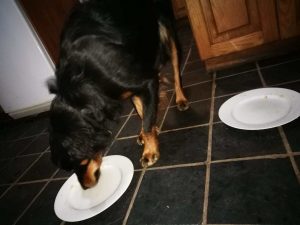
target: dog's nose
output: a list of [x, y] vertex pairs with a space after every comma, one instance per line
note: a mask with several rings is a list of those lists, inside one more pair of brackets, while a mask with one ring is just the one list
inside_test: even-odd
[[85, 174], [84, 178], [81, 183], [82, 188], [85, 190], [89, 188], [91, 188], [95, 186], [98, 182], [100, 175], [100, 170], [98, 169], [93, 172], [95, 173], [89, 174]]
[[98, 169], [94, 172], [94, 176], [97, 181], [98, 182], [100, 175], [100, 169]]

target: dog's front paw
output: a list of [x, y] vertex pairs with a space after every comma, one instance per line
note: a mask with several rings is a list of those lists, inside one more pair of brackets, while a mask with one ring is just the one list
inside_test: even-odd
[[142, 135], [143, 134], [140, 134], [137, 139], [137, 144], [141, 146], [144, 145], [144, 141]]
[[189, 107], [188, 101], [178, 101], [177, 103], [177, 107], [179, 111], [186, 111]]
[[146, 168], [147, 167], [154, 165], [158, 160], [160, 156], [161, 155], [157, 152], [153, 153], [144, 153], [141, 159], [140, 160], [142, 167]]

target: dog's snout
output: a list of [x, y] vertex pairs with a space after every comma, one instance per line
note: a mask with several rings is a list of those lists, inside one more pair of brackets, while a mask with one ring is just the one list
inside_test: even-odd
[[98, 182], [100, 176], [100, 172], [99, 169], [97, 170], [92, 174], [87, 175], [87, 173], [85, 176], [83, 180], [81, 186], [82, 184], [83, 189], [86, 189], [94, 187]]
[[89, 160], [87, 164], [86, 169], [81, 180], [79, 177], [80, 183], [83, 189], [86, 189], [94, 187], [97, 184], [100, 177], [100, 172], [101, 158], [97, 157], [96, 159]]
[[95, 179], [98, 181], [100, 176], [100, 170], [99, 169], [95, 171], [94, 174]]

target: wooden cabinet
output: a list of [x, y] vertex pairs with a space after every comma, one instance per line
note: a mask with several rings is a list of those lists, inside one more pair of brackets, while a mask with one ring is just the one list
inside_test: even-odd
[[284, 39], [300, 35], [300, 0], [277, 0], [278, 20], [281, 38]]
[[187, 16], [185, 2], [184, 0], [172, 0], [172, 2], [173, 12], [176, 19], [179, 19]]
[[201, 59], [205, 61], [217, 57], [240, 52], [270, 43], [278, 40], [295, 36], [300, 34], [300, 0], [211, 0], [185, 0], [186, 8], [196, 43]]

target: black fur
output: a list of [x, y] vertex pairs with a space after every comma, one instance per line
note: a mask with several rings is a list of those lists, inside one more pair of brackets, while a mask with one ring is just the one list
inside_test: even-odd
[[140, 97], [146, 106], [144, 118], [144, 130], [149, 131], [155, 120], [158, 97], [158, 71], [170, 55], [168, 46], [160, 41], [158, 20], [171, 30], [171, 24], [163, 12], [164, 6], [159, 2], [151, 0], [90, 0], [76, 6], [69, 19], [62, 34], [60, 60], [56, 69], [56, 79], [48, 82], [49, 90], [56, 95], [52, 103], [50, 113], [50, 146], [54, 163], [64, 169], [69, 170], [79, 168], [80, 160], [92, 158], [97, 153], [105, 150], [111, 139], [110, 124], [117, 119], [121, 111], [120, 99], [124, 92], [129, 91]]

